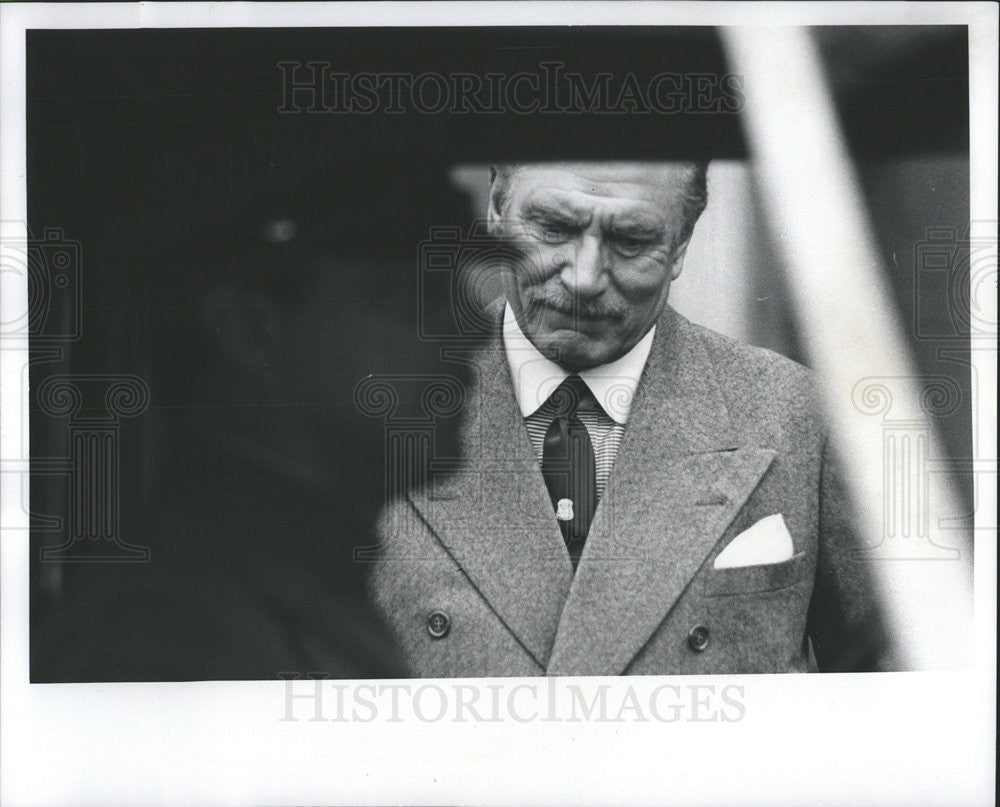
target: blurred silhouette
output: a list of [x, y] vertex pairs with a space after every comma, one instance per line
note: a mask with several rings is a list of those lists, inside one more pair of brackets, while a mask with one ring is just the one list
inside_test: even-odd
[[[409, 169], [415, 184], [400, 188], [381, 179], [368, 189], [374, 171], [356, 166], [331, 180], [331, 191], [311, 192], [286, 175], [287, 188], [261, 184], [247, 192], [221, 194], [221, 202], [147, 266], [144, 283], [129, 300], [146, 314], [140, 333], [152, 399], [147, 426], [153, 433], [141, 462], [154, 475], [148, 504], [137, 518], [126, 521], [130, 541], [151, 549], [149, 563], [78, 563], [67, 570], [64, 589], [35, 636], [34, 680], [267, 679], [283, 673], [320, 673], [335, 677], [394, 677], [406, 674], [365, 597], [367, 563], [355, 561], [355, 550], [373, 543], [371, 524], [385, 497], [383, 424], [354, 406], [354, 386], [369, 374], [438, 374], [436, 348], [416, 338], [416, 253], [420, 237], [450, 204], [442, 181], [440, 204], [431, 198], [417, 168]], [[449, 422], [440, 420], [435, 451], [447, 452]]]

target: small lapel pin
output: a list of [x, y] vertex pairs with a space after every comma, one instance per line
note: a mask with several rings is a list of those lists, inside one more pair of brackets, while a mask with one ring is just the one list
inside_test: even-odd
[[558, 501], [556, 515], [557, 519], [561, 521], [571, 521], [574, 517], [574, 512], [573, 501], [567, 498], [563, 498]]

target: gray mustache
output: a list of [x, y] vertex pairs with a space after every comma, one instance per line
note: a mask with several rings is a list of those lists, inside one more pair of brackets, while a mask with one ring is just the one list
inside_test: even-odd
[[576, 299], [557, 292], [547, 291], [538, 295], [533, 295], [530, 301], [530, 306], [534, 308], [545, 306], [553, 309], [563, 314], [588, 319], [609, 319], [620, 320], [624, 318], [626, 311], [620, 308], [608, 305], [599, 301]]

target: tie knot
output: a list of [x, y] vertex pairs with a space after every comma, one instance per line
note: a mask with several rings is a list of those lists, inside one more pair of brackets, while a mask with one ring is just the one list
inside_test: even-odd
[[579, 375], [573, 374], [566, 378], [550, 396], [547, 403], [552, 409], [554, 416], [574, 417], [579, 409], [590, 409], [596, 401], [589, 388]]

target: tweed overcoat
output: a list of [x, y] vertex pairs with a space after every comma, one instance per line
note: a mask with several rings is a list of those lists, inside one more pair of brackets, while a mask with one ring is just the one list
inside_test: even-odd
[[[460, 465], [388, 505], [380, 521], [380, 552], [371, 577], [371, 598], [390, 628], [413, 675], [424, 677], [759, 673], [881, 669], [889, 664], [889, 649], [866, 565], [861, 559], [837, 483], [808, 371], [785, 357], [734, 341], [691, 323], [668, 307], [660, 320], [613, 470], [596, 512], [578, 569], [574, 574], [512, 387], [500, 335], [476, 356], [474, 378], [464, 403]], [[795, 548], [790, 560], [717, 570], [712, 561], [733, 538], [766, 516], [782, 514]]]

